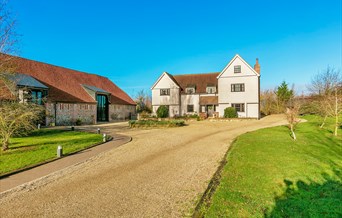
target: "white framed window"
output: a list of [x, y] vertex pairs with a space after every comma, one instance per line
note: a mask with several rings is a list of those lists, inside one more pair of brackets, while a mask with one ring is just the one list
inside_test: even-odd
[[235, 65], [234, 68], [234, 73], [241, 73], [241, 65]]
[[245, 112], [245, 104], [243, 103], [232, 103], [231, 106], [235, 108], [237, 112]]
[[170, 94], [170, 89], [160, 89], [160, 96], [169, 96]]
[[206, 89], [206, 93], [211, 94], [217, 93], [216, 92], [216, 87], [214, 86], [208, 86]]
[[241, 83], [242, 84], [231, 84], [231, 92], [244, 92], [245, 90], [245, 84]]

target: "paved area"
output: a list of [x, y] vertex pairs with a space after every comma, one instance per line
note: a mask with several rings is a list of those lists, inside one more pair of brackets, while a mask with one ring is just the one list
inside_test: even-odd
[[7, 217], [156, 217], [176, 217], [189, 216], [194, 208], [198, 199], [205, 190], [209, 182], [230, 144], [235, 137], [246, 132], [267, 127], [286, 124], [283, 116], [270, 116], [258, 121], [251, 120], [226, 122], [194, 121], [189, 126], [178, 128], [143, 130], [129, 130], [123, 126], [117, 126], [116, 133], [134, 137], [133, 141], [124, 145], [100, 154], [83, 163], [66, 168], [43, 178], [27, 184], [24, 188], [16, 188], [9, 192], [0, 196], [0, 217]]

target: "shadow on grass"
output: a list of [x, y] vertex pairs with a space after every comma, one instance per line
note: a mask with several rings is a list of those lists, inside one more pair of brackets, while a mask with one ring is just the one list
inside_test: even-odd
[[[300, 180], [295, 183], [288, 180], [284, 180], [286, 187], [286, 191], [282, 195], [275, 197], [275, 205], [272, 210], [268, 211], [263, 215], [266, 217], [342, 217], [342, 188], [341, 175], [336, 175], [341, 179], [335, 179], [327, 175], [324, 175], [325, 180], [323, 183], [311, 182], [309, 184], [304, 182]], [[335, 173], [340, 174], [340, 171]]]

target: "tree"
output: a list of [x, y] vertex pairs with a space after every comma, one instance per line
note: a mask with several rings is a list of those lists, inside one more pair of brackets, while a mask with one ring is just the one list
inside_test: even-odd
[[10, 138], [14, 135], [25, 135], [31, 130], [36, 129], [36, 123], [40, 118], [39, 116], [44, 109], [40, 106], [34, 104], [24, 103], [26, 104], [10, 101], [0, 102], [0, 132], [2, 147], [3, 152], [8, 149], [10, 142]]
[[7, 79], [9, 74], [15, 72], [15, 64], [13, 63], [14, 57], [6, 54], [15, 54], [17, 50], [17, 35], [15, 31], [15, 27], [16, 23], [14, 19], [12, 18], [11, 14], [7, 8], [7, 0], [0, 0], [0, 92], [0, 99], [8, 97], [9, 94], [8, 91], [14, 92], [15, 86]]
[[300, 108], [299, 104], [295, 103], [293, 106], [289, 107], [286, 108], [286, 113], [285, 113], [287, 120], [289, 124], [289, 128], [291, 132], [291, 134], [294, 140], [296, 140], [295, 129], [296, 125], [299, 123], [300, 119], [298, 118], [299, 114], [299, 108]]
[[342, 112], [342, 77], [341, 73], [333, 68], [327, 67], [327, 69], [315, 75], [312, 79], [311, 83], [308, 88], [315, 97], [315, 102], [320, 114], [324, 118], [319, 128], [323, 128], [327, 118], [330, 116], [335, 118], [335, 124], [334, 135], [337, 136], [337, 132], [339, 125], [339, 117]]
[[151, 107], [152, 103], [151, 96], [144, 92], [146, 91], [142, 90], [138, 92], [136, 96], [135, 101], [137, 105], [137, 113], [145, 112], [150, 113], [151, 113]]
[[294, 91], [292, 87], [291, 91], [288, 87], [288, 84], [284, 81], [283, 81], [280, 86], [277, 87], [275, 93], [277, 97], [277, 103], [278, 113], [283, 113], [286, 108], [290, 100], [293, 99], [294, 95]]
[[165, 118], [169, 116], [169, 108], [166, 106], [164, 105], [160, 105], [162, 106], [159, 106], [156, 112], [159, 119], [160, 118]]
[[269, 89], [261, 92], [260, 96], [260, 100], [261, 112], [265, 115], [269, 115], [274, 113], [278, 113], [277, 102], [277, 97], [274, 90]]

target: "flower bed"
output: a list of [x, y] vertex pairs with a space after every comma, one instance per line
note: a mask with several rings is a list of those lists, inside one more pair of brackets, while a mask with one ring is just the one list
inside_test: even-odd
[[159, 120], [161, 121], [155, 120], [130, 120], [129, 123], [130, 128], [150, 127], [178, 127], [186, 125], [184, 120]]

